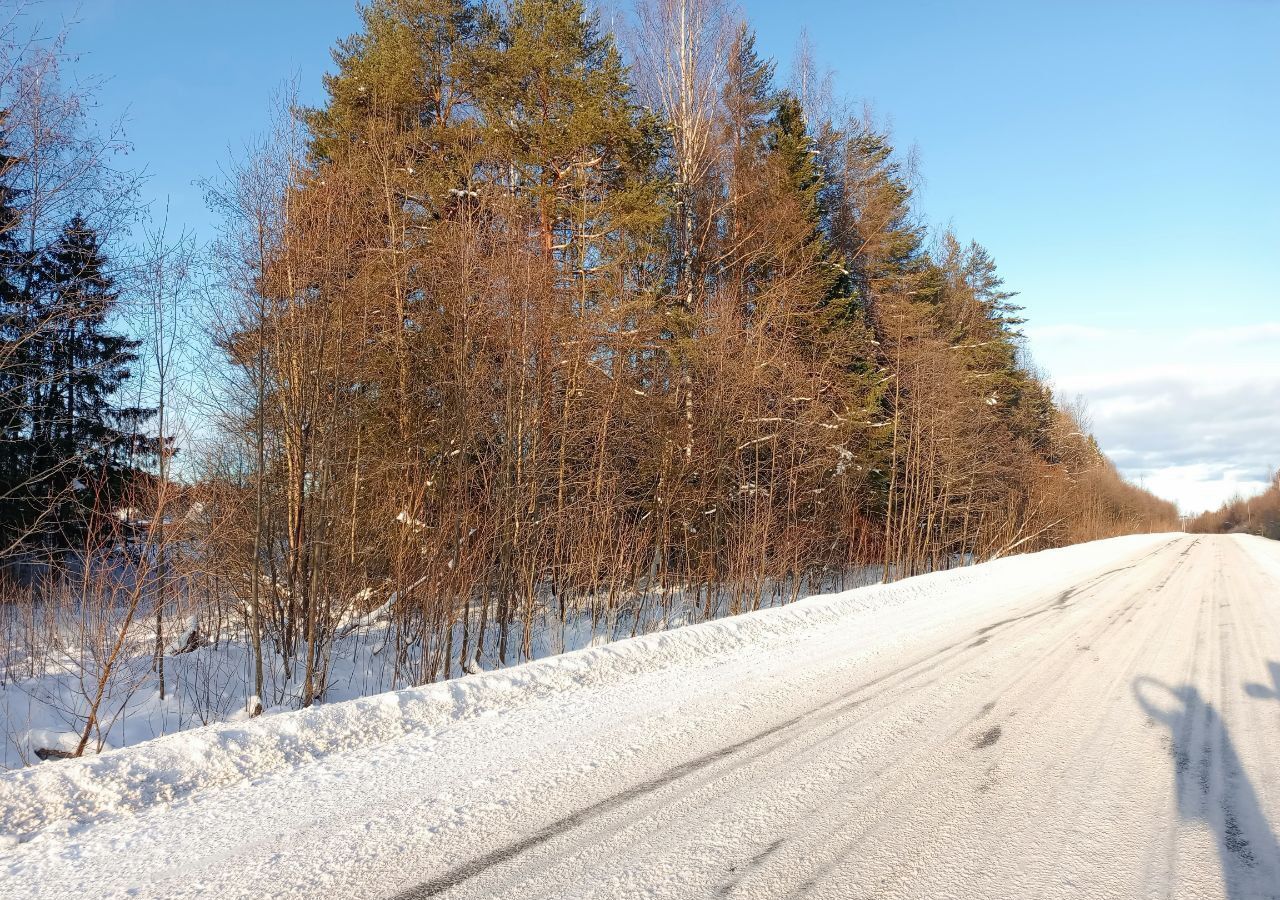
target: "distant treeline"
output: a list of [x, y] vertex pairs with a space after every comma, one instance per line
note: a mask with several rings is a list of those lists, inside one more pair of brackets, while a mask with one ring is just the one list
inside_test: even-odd
[[1262, 493], [1251, 498], [1234, 497], [1217, 510], [1204, 512], [1190, 521], [1188, 531], [1199, 533], [1247, 533], [1280, 540], [1280, 472], [1273, 476], [1271, 485]]

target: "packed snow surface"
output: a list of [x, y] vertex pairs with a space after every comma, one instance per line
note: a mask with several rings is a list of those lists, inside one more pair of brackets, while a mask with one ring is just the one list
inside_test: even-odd
[[1131, 897], [1280, 898], [1280, 764], [1280, 544], [1254, 538], [1157, 535], [1104, 541], [800, 601], [790, 606], [620, 642], [438, 685], [178, 734], [90, 758], [50, 763], [0, 776], [0, 897], [735, 897], [1020, 898]]

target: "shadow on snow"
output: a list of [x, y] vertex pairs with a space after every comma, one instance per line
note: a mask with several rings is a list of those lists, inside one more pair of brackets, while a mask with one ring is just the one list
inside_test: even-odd
[[[1231, 900], [1259, 900], [1263, 898], [1280, 898], [1280, 845], [1261, 807], [1256, 790], [1244, 770], [1226, 725], [1218, 711], [1191, 684], [1173, 687], [1150, 677], [1139, 677], [1133, 684], [1134, 695], [1147, 715], [1170, 729], [1170, 753], [1174, 764], [1177, 807], [1182, 819], [1203, 821], [1214, 834], [1227, 898]], [[1280, 666], [1271, 664], [1272, 677], [1280, 679]], [[1245, 688], [1254, 697], [1259, 686], [1250, 685]], [[1280, 696], [1270, 691], [1266, 696]]]

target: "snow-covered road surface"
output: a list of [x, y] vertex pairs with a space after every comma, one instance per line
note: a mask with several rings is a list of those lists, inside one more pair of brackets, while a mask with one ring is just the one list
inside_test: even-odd
[[[1280, 545], [1253, 538], [1162, 535], [1099, 542], [876, 587], [575, 654], [473, 679], [465, 709], [384, 740], [358, 741], [306, 765], [285, 766], [228, 784], [210, 783], [166, 803], [121, 802], [95, 816], [93, 803], [40, 807], [46, 783], [22, 779], [0, 787], [0, 811], [34, 825], [0, 855], [0, 897], [424, 897], [1230, 898], [1280, 898]], [[155, 752], [144, 745], [90, 760], [56, 764], [84, 784], [110, 770], [144, 781]], [[319, 711], [265, 724], [304, 733]], [[168, 741], [168, 764], [193, 738], [182, 734]]]

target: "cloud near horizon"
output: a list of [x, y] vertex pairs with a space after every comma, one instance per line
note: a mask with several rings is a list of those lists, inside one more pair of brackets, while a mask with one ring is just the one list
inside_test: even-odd
[[1178, 334], [1068, 324], [1026, 329], [1034, 355], [1046, 364], [1057, 393], [1065, 399], [1083, 398], [1098, 442], [1128, 478], [1178, 503], [1185, 514], [1215, 507], [1236, 494], [1247, 496], [1264, 489], [1280, 458], [1280, 322], [1195, 330]]

